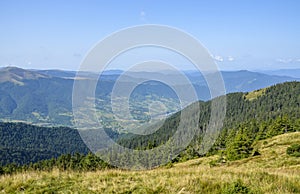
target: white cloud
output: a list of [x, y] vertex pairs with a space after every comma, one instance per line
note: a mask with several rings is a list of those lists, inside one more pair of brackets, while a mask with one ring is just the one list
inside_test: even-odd
[[215, 56], [214, 58], [215, 60], [220, 62], [224, 61], [223, 57], [221, 56]]
[[278, 59], [275, 61], [282, 63], [288, 63], [293, 62], [293, 59]]
[[234, 61], [235, 60], [234, 57], [230, 56], [229, 55], [227, 59], [229, 60], [227, 61]]
[[211, 53], [211, 57], [216, 61], [220, 62], [227, 61], [231, 62], [235, 60], [236, 59], [232, 56], [225, 57], [225, 58], [219, 55], [212, 55]]

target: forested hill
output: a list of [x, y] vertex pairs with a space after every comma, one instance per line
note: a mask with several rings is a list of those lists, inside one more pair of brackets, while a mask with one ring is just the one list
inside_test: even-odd
[[[227, 95], [227, 110], [222, 131], [211, 152], [214, 152], [232, 147], [231, 143], [236, 141], [235, 137], [244, 138], [248, 147], [247, 154], [250, 155], [252, 143], [257, 140], [266, 138], [291, 131], [300, 130], [300, 82], [288, 82], [248, 93], [233, 93]], [[85, 154], [89, 151], [80, 136], [77, 130], [65, 127], [41, 127], [20, 123], [0, 123], [0, 160], [1, 165], [13, 162], [20, 164], [56, 157], [62, 154], [79, 152]], [[119, 143], [127, 147], [137, 149], [149, 149], [160, 145], [167, 141], [176, 130], [178, 124], [180, 112], [167, 119], [162, 127], [154, 133], [149, 135], [113, 134]], [[199, 123], [199, 131], [205, 130], [210, 117], [210, 101], [195, 103], [194, 105], [200, 106], [201, 113]], [[197, 156], [193, 150], [201, 141], [201, 137], [196, 137], [186, 151], [191, 157]], [[185, 157], [185, 152], [181, 157]]]
[[66, 127], [42, 127], [21, 123], [0, 123], [0, 165], [8, 164], [13, 162], [17, 164], [25, 164], [31, 162], [35, 162], [40, 160], [49, 159], [53, 157], [57, 157], [63, 154], [72, 153], [76, 152], [85, 154], [89, 151], [82, 140], [77, 130]]
[[[272, 136], [281, 133], [282, 125], [287, 125], [292, 123], [296, 126], [290, 130], [295, 130], [294, 128], [299, 128], [300, 116], [300, 82], [288, 82], [248, 93], [233, 93], [227, 95], [227, 109], [221, 136], [216, 143], [220, 149], [226, 149], [226, 142], [229, 142], [236, 132], [243, 128], [247, 128], [253, 132], [254, 136], [259, 132], [263, 136]], [[120, 138], [119, 143], [127, 147], [137, 149], [145, 149], [158, 146], [167, 141], [175, 132], [181, 115], [178, 113], [166, 120], [166, 121], [162, 127], [154, 133], [147, 136], [129, 134]], [[210, 115], [210, 101], [196, 103], [190, 106], [200, 106], [201, 113], [200, 111], [199, 129], [205, 131], [209, 121]], [[194, 139], [193, 145], [197, 144], [201, 141], [200, 137]], [[271, 128], [277, 123], [279, 123], [277, 127]], [[233, 133], [229, 138], [230, 132]]]

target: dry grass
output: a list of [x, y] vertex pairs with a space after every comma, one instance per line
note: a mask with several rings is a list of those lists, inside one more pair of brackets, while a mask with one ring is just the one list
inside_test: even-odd
[[234, 183], [239, 180], [254, 193], [300, 193], [300, 158], [294, 158], [286, 155], [285, 151], [288, 146], [293, 143], [300, 143], [300, 132], [277, 136], [268, 140], [263, 140], [256, 145], [261, 155], [242, 160], [229, 163], [220, 166], [210, 167], [209, 162], [215, 159], [215, 156], [206, 158], [202, 158], [177, 164], [170, 168], [163, 167], [151, 170], [145, 171], [106, 170], [102, 171], [81, 173], [77, 172], [61, 172], [57, 170], [50, 172], [33, 172], [21, 173], [14, 175], [7, 175], [0, 177], [0, 192], [7, 193], [90, 193], [222, 193]]
[[249, 93], [245, 95], [245, 98], [250, 101], [257, 99], [258, 97], [264, 95], [266, 90], [266, 88], [262, 89], [250, 92]]

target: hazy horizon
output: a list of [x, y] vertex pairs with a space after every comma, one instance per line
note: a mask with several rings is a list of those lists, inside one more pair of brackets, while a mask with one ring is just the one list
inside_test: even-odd
[[[31, 70], [54, 71], [64, 71], [75, 72], [79, 70], [77, 69], [69, 69], [51, 68], [44, 67], [40, 68], [30, 68], [19, 66], [10, 65], [6, 66], [0, 66], [0, 69], [7, 68], [20, 68], [26, 70]], [[242, 71], [259, 72], [267, 72], [285, 70], [300, 70], [300, 67], [296, 68], [287, 68], [269, 69], [226, 69], [222, 70], [222, 69], [219, 71], [226, 72]], [[105, 69], [105, 71], [125, 71], [124, 69], [120, 68], [113, 68], [109, 69]], [[150, 72], [153, 70], [149, 69], [145, 69], [143, 70], [139, 71], [135, 70], [131, 72]], [[199, 70], [193, 69], [184, 69], [181, 71], [188, 72], [198, 71]], [[164, 71], [171, 71], [168, 69], [161, 69], [162, 73]], [[158, 71], [153, 71], [156, 72]], [[89, 72], [88, 70], [87, 72]]]

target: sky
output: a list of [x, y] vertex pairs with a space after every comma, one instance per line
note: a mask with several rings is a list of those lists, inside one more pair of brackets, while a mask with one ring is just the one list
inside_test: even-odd
[[[300, 1], [294, 0], [277, 1], [245, 0], [225, 0], [187, 1], [166, 0], [162, 1], [156, 0], [135, 0], [120, 1], [112, 0], [102, 1], [84, 0], [86, 1], [32, 0], [0, 0], [0, 66], [16, 66], [29, 69], [54, 69], [77, 70], [86, 55], [94, 45], [112, 33], [131, 26], [150, 24], [166, 25], [183, 30], [198, 39], [211, 54], [221, 70], [236, 70], [245, 69], [249, 70], [264, 69], [279, 69], [300, 68]], [[155, 51], [152, 58], [156, 58]], [[145, 51], [145, 55], [150, 54]]]

